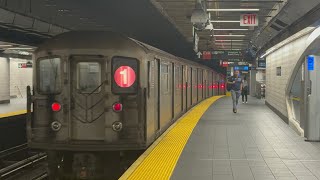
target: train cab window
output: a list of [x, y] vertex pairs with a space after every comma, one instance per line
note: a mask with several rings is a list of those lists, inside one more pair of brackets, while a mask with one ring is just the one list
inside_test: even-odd
[[40, 93], [49, 94], [57, 94], [61, 92], [61, 59], [57, 57], [50, 58], [46, 57], [48, 58], [40, 58], [38, 62], [38, 67], [39, 73], [38, 71], [39, 91]]
[[99, 63], [97, 62], [81, 62], [77, 63], [77, 88], [80, 92], [81, 93], [99, 93], [101, 88], [97, 88], [101, 85], [101, 67]]

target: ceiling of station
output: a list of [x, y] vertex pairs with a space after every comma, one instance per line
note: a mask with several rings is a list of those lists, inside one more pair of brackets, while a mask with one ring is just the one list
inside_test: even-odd
[[[15, 26], [27, 27], [24, 29], [31, 29], [43, 35], [47, 35], [48, 37], [40, 36], [44, 39], [56, 34], [72, 30], [109, 30], [122, 33], [126, 35], [151, 45], [168, 52], [185, 58], [192, 59], [196, 55], [192, 51], [192, 44], [188, 42], [184, 37], [157, 9], [149, 0], [137, 0], [139, 1], [125, 0], [92, 1], [84, 0], [23, 0], [0, 0], [0, 8], [22, 15], [18, 17]], [[4, 22], [0, 15], [0, 24], [8, 24], [8, 21]], [[32, 22], [41, 22], [36, 24]]]
[[[258, 29], [261, 28], [267, 17], [270, 17], [270, 13], [276, 10], [275, 7], [285, 2], [281, 0], [253, 0], [249, 1], [233, 0], [207, 0], [206, 4], [208, 12], [210, 15], [210, 19], [214, 29], [213, 31], [209, 30], [204, 30], [200, 32], [197, 32], [200, 38], [199, 45], [199, 50], [218, 49], [246, 49], [252, 39], [253, 32]], [[175, 23], [177, 27], [189, 41], [193, 41], [193, 36], [192, 25], [190, 21], [190, 18], [195, 7], [195, 0], [157, 0]], [[249, 12], [241, 9], [259, 9], [251, 13], [257, 13], [259, 19], [259, 26], [252, 28], [240, 26], [240, 14]], [[223, 9], [230, 9], [223, 11], [217, 11]], [[238, 9], [238, 11], [234, 10]], [[230, 21], [232, 22], [225, 22]]]
[[[36, 46], [44, 40], [60, 33], [72, 30], [110, 30], [122, 33], [163, 50], [181, 57], [190, 59], [194, 59], [196, 54], [193, 50], [193, 30], [191, 20], [191, 16], [194, 9], [196, 0], [119, 0], [96, 1], [80, 0], [0, 0], [0, 40], [13, 43], [15, 47], [20, 44], [25, 44]], [[274, 37], [291, 24], [304, 15], [320, 3], [320, 0], [217, 0], [205, 0], [207, 11], [210, 15], [214, 31], [206, 30], [196, 33], [200, 36], [199, 46], [199, 50], [225, 49], [237, 49], [246, 50], [255, 48], [260, 49]], [[240, 13], [248, 13], [248, 10], [242, 11], [231, 11], [230, 9], [259, 9], [253, 12], [258, 14], [259, 22], [259, 26], [252, 28], [240, 26]], [[0, 45], [0, 49], [4, 50], [8, 49]], [[229, 9], [228, 11], [220, 11], [223, 9]]]

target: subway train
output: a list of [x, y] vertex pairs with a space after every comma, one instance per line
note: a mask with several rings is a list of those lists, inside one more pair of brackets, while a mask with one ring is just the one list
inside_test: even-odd
[[28, 87], [28, 101], [27, 109], [28, 113], [27, 128], [28, 144], [32, 148], [45, 150], [48, 154], [49, 170], [50, 177], [59, 175], [67, 179], [87, 178], [91, 179], [108, 176], [110, 169], [106, 163], [112, 163], [115, 167], [121, 157], [133, 150], [144, 150], [151, 144], [182, 115], [198, 103], [210, 96], [225, 94], [225, 76], [207, 67], [185, 59], [177, 57], [156, 48], [120, 34], [112, 32], [79, 32], [75, 31], [61, 34], [50, 39], [38, 47], [34, 53], [33, 87]]

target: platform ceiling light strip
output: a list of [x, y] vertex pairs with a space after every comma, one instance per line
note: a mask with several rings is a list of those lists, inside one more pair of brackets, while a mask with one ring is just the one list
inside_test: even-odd
[[35, 48], [27, 47], [16, 47], [14, 48], [7, 48], [10, 50], [31, 50]]
[[9, 45], [4, 44], [0, 45], [0, 47], [12, 47], [14, 45]]
[[212, 35], [215, 37], [243, 37], [247, 35], [245, 35]]
[[245, 40], [243, 40], [214, 40], [217, 42], [241, 42]]
[[212, 29], [215, 31], [247, 31], [250, 29]]
[[232, 12], [256, 12], [261, 10], [259, 9], [207, 9], [207, 11], [216, 12], [229, 12], [227, 11]]
[[240, 20], [212, 20], [209, 22], [214, 22], [215, 23], [219, 22], [226, 23], [240, 23]]

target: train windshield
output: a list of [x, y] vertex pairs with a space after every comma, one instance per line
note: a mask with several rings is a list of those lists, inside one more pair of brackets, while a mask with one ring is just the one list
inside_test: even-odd
[[55, 58], [43, 58], [39, 59], [39, 85], [39, 91], [46, 94], [56, 94], [60, 92], [61, 90], [61, 59], [57, 57], [53, 57]]
[[100, 90], [99, 86], [101, 85], [101, 67], [99, 63], [97, 62], [81, 62], [77, 64], [77, 81], [78, 81], [77, 85], [77, 89], [82, 93], [96, 93], [100, 92]]

